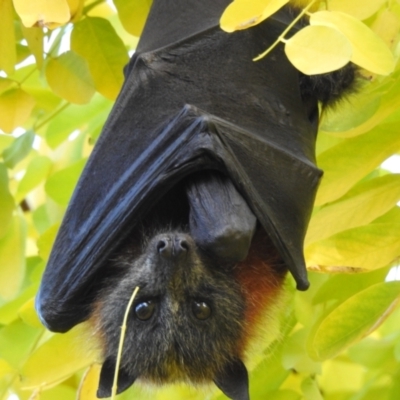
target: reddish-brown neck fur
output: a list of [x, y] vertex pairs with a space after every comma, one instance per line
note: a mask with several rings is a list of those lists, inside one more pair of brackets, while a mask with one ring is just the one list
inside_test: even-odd
[[273, 245], [263, 229], [258, 229], [253, 239], [251, 247], [247, 258], [235, 267], [235, 275], [242, 289], [246, 301], [245, 322], [245, 330], [241, 346], [241, 354], [245, 350], [250, 340], [255, 337], [258, 325], [268, 308], [275, 303], [278, 296], [282, 289], [283, 283], [287, 270]]

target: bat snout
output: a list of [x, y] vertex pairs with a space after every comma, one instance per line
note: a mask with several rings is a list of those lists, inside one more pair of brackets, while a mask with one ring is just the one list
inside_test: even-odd
[[187, 255], [191, 251], [193, 250], [193, 241], [190, 236], [182, 233], [177, 234], [175, 233], [171, 233], [157, 236], [154, 241], [154, 249], [159, 256], [165, 259], [178, 259]]

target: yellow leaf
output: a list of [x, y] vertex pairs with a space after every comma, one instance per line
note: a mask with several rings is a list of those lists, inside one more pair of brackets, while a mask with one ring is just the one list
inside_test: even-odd
[[96, 400], [98, 399], [96, 394], [98, 389], [101, 366], [100, 364], [92, 364], [85, 373], [82, 379], [80, 384], [78, 393], [77, 400]]
[[147, 16], [149, 12], [152, 1], [150, 0], [133, 0], [129, 1], [123, 0], [114, 0], [115, 7], [117, 8], [119, 18], [125, 30], [135, 36], [140, 36], [144, 26]]
[[23, 23], [27, 27], [31, 27], [37, 24], [40, 26], [48, 26], [53, 27], [54, 24], [66, 24], [70, 19], [70, 11], [66, 0], [37, 0], [33, 1], [25, 0], [13, 0], [15, 8]]
[[29, 117], [32, 110], [35, 104], [34, 98], [21, 89], [17, 88], [3, 92], [0, 96], [0, 129], [6, 132], [12, 132], [15, 128], [24, 124]]
[[15, 372], [14, 368], [6, 361], [4, 359], [0, 359], [0, 377], [3, 377], [8, 374], [13, 373]]
[[16, 42], [15, 37], [14, 28], [12, 0], [0, 0], [0, 13], [1, 17], [0, 30], [0, 70], [4, 70], [8, 74], [12, 74], [14, 70], [14, 67], [17, 61], [17, 56], [15, 42]]
[[46, 77], [49, 84], [54, 93], [72, 103], [80, 104], [84, 104], [88, 103], [95, 92], [94, 84], [89, 71], [87, 61], [73, 51], [69, 51], [56, 58], [51, 59], [47, 64], [45, 72]]
[[0, 77], [0, 94], [1, 94], [10, 88], [15, 82], [10, 79], [6, 78]]
[[367, 0], [369, 1], [361, 0], [329, 0], [329, 11], [337, 11], [349, 14], [358, 19], [363, 20], [368, 18], [377, 12], [380, 8], [387, 0]]
[[393, 12], [386, 9], [378, 15], [373, 24], [371, 28], [386, 44], [390, 48], [392, 48], [398, 35], [400, 28], [400, 21], [397, 15]]
[[38, 388], [34, 390], [28, 400], [40, 400], [41, 396], [41, 390], [42, 389]]
[[4, 237], [0, 241], [0, 296], [4, 299], [12, 299], [18, 294], [25, 274], [25, 250], [26, 228], [24, 218], [18, 215], [13, 217], [10, 228]]
[[86, 59], [97, 90], [109, 99], [115, 99], [119, 92], [123, 82], [123, 68], [129, 60], [126, 49], [122, 41], [118, 36], [109, 21], [102, 18], [94, 17], [88, 17], [74, 25], [71, 37], [71, 49]]
[[311, 14], [310, 21], [310, 25], [320, 25], [330, 27], [336, 29], [346, 36], [353, 48], [353, 52], [351, 60], [354, 63], [371, 72], [383, 75], [388, 75], [393, 71], [395, 64], [393, 55], [382, 39], [372, 32], [367, 26], [357, 19], [349, 15], [339, 12], [322, 11]]
[[83, 325], [79, 325], [64, 334], [56, 334], [34, 351], [23, 366], [21, 371], [22, 377], [22, 384], [26, 389], [40, 387], [38, 386], [51, 387], [56, 383], [67, 378], [81, 369], [93, 363], [97, 356], [92, 347], [87, 345], [87, 334]]
[[319, 241], [342, 231], [360, 226], [365, 225], [387, 212], [400, 200], [400, 174], [390, 174], [361, 183], [349, 192], [345, 197], [327, 205], [316, 211], [311, 220], [306, 237], [306, 246], [313, 242]]
[[[352, 187], [364, 177], [376, 168], [386, 159], [398, 151], [400, 147], [400, 136], [398, 133], [398, 121], [390, 124], [381, 124], [374, 129], [362, 136], [353, 137], [343, 141], [321, 153], [318, 158], [318, 165], [325, 173], [316, 197], [315, 204], [319, 206], [336, 200], [346, 193]], [[339, 158], [342, 163], [337, 163]]]
[[42, 65], [43, 61], [43, 40], [44, 34], [42, 28], [34, 27], [28, 28], [21, 24], [22, 32], [28, 44], [28, 46], [35, 58], [38, 68], [40, 69]]
[[384, 221], [370, 224], [365, 226], [355, 228], [342, 232], [323, 240], [313, 243], [306, 248], [305, 252], [307, 261], [307, 265], [334, 266], [336, 267], [341, 266], [374, 270], [387, 266], [400, 256], [400, 237], [398, 233], [400, 228], [400, 223], [397, 221], [392, 223]]
[[68, 5], [70, 10], [71, 19], [72, 21], [76, 21], [80, 17], [82, 12], [84, 0], [67, 0]]
[[273, 14], [290, 1], [288, 0], [260, 0], [256, 1], [242, 0], [236, 0], [227, 7], [222, 15], [220, 22], [221, 29], [227, 32], [232, 32], [238, 30], [246, 29], [250, 27], [258, 24]]
[[33, 297], [25, 303], [18, 311], [19, 318], [20, 317], [23, 321], [23, 322], [30, 326], [38, 328], [42, 328], [43, 326], [41, 323], [39, 318], [36, 312], [34, 302], [35, 304], [35, 298]]
[[305, 74], [310, 75], [326, 73], [341, 68], [349, 62], [352, 54], [352, 49], [350, 43], [344, 35], [334, 29], [322, 26], [308, 26], [301, 30], [288, 40], [286, 41], [285, 52], [290, 61], [297, 69]]

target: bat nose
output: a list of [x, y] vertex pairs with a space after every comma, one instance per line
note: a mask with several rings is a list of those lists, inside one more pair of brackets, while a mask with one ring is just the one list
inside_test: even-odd
[[189, 239], [186, 235], [182, 234], [176, 235], [164, 235], [157, 240], [156, 245], [156, 249], [158, 253], [163, 257], [168, 259], [171, 258], [178, 258], [188, 253], [190, 249]]

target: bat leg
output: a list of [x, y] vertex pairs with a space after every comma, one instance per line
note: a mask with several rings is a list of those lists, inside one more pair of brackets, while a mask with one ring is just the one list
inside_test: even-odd
[[256, 227], [257, 220], [244, 199], [239, 193], [229, 178], [216, 171], [203, 171], [191, 176], [187, 186], [187, 194], [190, 208], [189, 215], [189, 222], [190, 232], [197, 245], [204, 250], [222, 260], [235, 263], [244, 260], [247, 256]]
[[249, 383], [247, 370], [245, 366], [241, 360], [235, 359], [227, 364], [223, 370], [217, 374], [214, 380], [215, 383], [219, 388], [225, 395], [233, 400], [250, 400], [249, 393]]
[[[106, 398], [111, 396], [116, 364], [115, 358], [108, 357], [103, 364], [100, 375], [99, 385], [97, 393], [97, 398]], [[118, 373], [117, 394], [121, 393], [130, 387], [137, 378], [124, 369], [120, 368]]]

